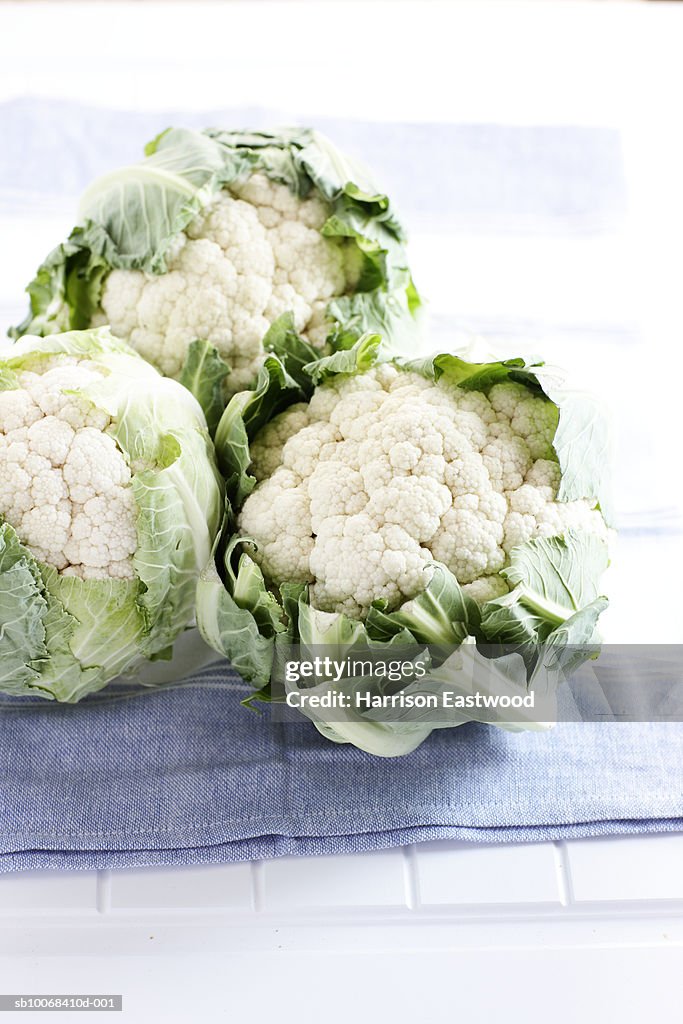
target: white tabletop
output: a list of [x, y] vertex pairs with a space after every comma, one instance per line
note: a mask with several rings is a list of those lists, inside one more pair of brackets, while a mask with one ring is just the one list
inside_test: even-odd
[[265, 1020], [274, 1013], [283, 1021], [414, 1020], [439, 1022], [452, 1019], [487, 1022], [499, 1019], [539, 1022], [550, 1016], [559, 1024], [605, 1020], [639, 1023], [645, 1019], [674, 1020], [683, 942], [682, 834], [519, 845], [489, 845], [439, 842], [363, 855], [282, 859], [263, 863], [170, 869], [18, 875], [0, 878], [0, 989], [17, 993], [123, 993], [125, 1021]]

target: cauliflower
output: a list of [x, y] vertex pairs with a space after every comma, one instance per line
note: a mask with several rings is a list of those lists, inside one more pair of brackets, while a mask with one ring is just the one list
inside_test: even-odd
[[203, 401], [201, 384], [189, 383], [192, 344], [211, 345], [229, 371], [223, 388], [227, 395], [252, 386], [264, 358], [264, 335], [280, 319], [317, 353], [381, 324], [391, 324], [398, 347], [415, 348], [415, 310], [419, 301], [408, 271], [402, 230], [386, 199], [367, 178], [366, 173], [348, 162], [324, 137], [304, 129], [279, 134], [170, 130], [147, 147], [145, 161], [92, 183], [81, 201], [81, 225], [47, 258], [30, 287], [32, 313], [14, 333], [46, 334], [62, 329], [106, 324], [167, 376], [183, 380]]
[[177, 383], [166, 379], [105, 329], [39, 338], [25, 337], [0, 357], [0, 608], [10, 613], [10, 627], [0, 629], [0, 691], [19, 694], [34, 692], [61, 700], [74, 701], [142, 661], [168, 649], [179, 632], [193, 621], [196, 578], [208, 560], [222, 512], [222, 493], [202, 412], [193, 397]]
[[[250, 700], [293, 701], [327, 738], [383, 757], [409, 753], [436, 728], [456, 726], [472, 719], [514, 729], [543, 727], [552, 717], [555, 686], [595, 651], [597, 622], [608, 603], [599, 586], [609, 560], [608, 422], [590, 396], [564, 390], [555, 371], [517, 359], [473, 363], [471, 352], [443, 353], [409, 362], [392, 356], [377, 335], [366, 335], [351, 347], [302, 368], [295, 354], [267, 358], [254, 390], [234, 397], [223, 415], [214, 440], [227, 485], [230, 512], [215, 551], [216, 566], [203, 573], [197, 587], [197, 623], [206, 641], [229, 659], [256, 690]], [[505, 698], [498, 711], [479, 711], [480, 694]], [[531, 691], [540, 695], [539, 709], [516, 713]]]
[[297, 404], [274, 418], [254, 439], [252, 460], [258, 484], [241, 508], [237, 528], [253, 541], [253, 557], [273, 585], [291, 581], [308, 584], [313, 607], [363, 620], [374, 602], [381, 600], [389, 611], [419, 594], [429, 584], [434, 560], [446, 565], [469, 595], [482, 604], [508, 591], [500, 572], [508, 564], [511, 550], [524, 542], [577, 528], [606, 539], [607, 526], [594, 500], [558, 501], [560, 469], [552, 444], [558, 421], [556, 405], [521, 384], [509, 381], [493, 385], [487, 393], [464, 391], [443, 377], [435, 382], [393, 365], [384, 365], [357, 376], [339, 376], [317, 388], [308, 407]]

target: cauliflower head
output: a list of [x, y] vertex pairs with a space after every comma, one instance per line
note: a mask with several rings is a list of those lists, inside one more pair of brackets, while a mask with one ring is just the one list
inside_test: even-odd
[[[190, 394], [176, 382], [165, 379], [105, 329], [43, 338], [24, 338], [0, 358], [0, 607], [16, 610], [15, 631], [0, 632], [0, 690], [39, 693], [71, 701], [97, 688], [141, 658], [163, 652], [192, 620], [195, 580], [206, 562], [221, 518], [221, 489], [202, 412]], [[17, 588], [19, 563], [23, 568], [23, 587]]]
[[[555, 683], [595, 653], [597, 622], [608, 603], [600, 587], [609, 561], [609, 423], [599, 402], [566, 387], [557, 371], [516, 358], [475, 363], [476, 351], [449, 352], [411, 361], [394, 358], [377, 335], [367, 335], [348, 348], [303, 366], [295, 356], [267, 357], [254, 390], [234, 396], [221, 418], [214, 440], [227, 487], [228, 513], [211, 562], [197, 587], [197, 621], [204, 638], [256, 687], [250, 700], [288, 701], [290, 692], [308, 696], [295, 704], [326, 738], [386, 757], [411, 752], [436, 728], [451, 727], [473, 719], [508, 728], [543, 728], [552, 718]], [[529, 715], [470, 710], [475, 704], [444, 704], [443, 715], [425, 717], [423, 710], [437, 690], [460, 700], [474, 690], [520, 700], [532, 690], [550, 701]], [[302, 675], [291, 679], [287, 665], [301, 661]], [[386, 664], [406, 657], [397, 673], [387, 673]]]
[[111, 324], [112, 330], [166, 375], [188, 384], [190, 356], [193, 344], [211, 345], [228, 370], [222, 390], [229, 395], [252, 385], [264, 358], [264, 337], [275, 322], [286, 322], [293, 335], [310, 346], [314, 356], [381, 326], [390, 327], [397, 351], [414, 351], [417, 332], [415, 314], [420, 300], [410, 278], [402, 229], [386, 196], [377, 190], [365, 170], [352, 163], [318, 133], [305, 129], [270, 133], [170, 130], [151, 142], [141, 163], [105, 175], [87, 189], [81, 201], [80, 222], [67, 241], [50, 254], [28, 287], [32, 311], [13, 336]]
[[[483, 362], [475, 348], [410, 361], [392, 356], [377, 334], [364, 336], [350, 347], [303, 366], [296, 354], [267, 357], [254, 390], [234, 396], [222, 416], [214, 438], [228, 493], [227, 516], [210, 563], [197, 586], [197, 623], [205, 639], [256, 689], [248, 701], [282, 701], [300, 710], [329, 741], [352, 744], [376, 756], [397, 756], [414, 750], [433, 730], [476, 720], [509, 729], [546, 728], [553, 718], [556, 685], [596, 652], [598, 619], [609, 603], [600, 588], [609, 560], [609, 422], [599, 401], [566, 387], [558, 371], [516, 357]], [[541, 698], [536, 710], [511, 714], [532, 691]], [[480, 711], [480, 694], [501, 698], [500, 710]], [[438, 692], [445, 698], [438, 715]]]
[[290, 581], [308, 584], [311, 604], [318, 609], [364, 620], [375, 601], [392, 611], [427, 587], [435, 560], [445, 566], [473, 599], [482, 604], [505, 594], [508, 588], [502, 572], [509, 563], [512, 549], [535, 538], [559, 536], [570, 530], [580, 530], [607, 539], [607, 527], [595, 499], [558, 500], [561, 471], [553, 443], [558, 424], [558, 407], [546, 397], [513, 380], [493, 384], [486, 392], [464, 389], [443, 376], [436, 381], [389, 362], [354, 376], [340, 375], [318, 387], [308, 403], [296, 404], [278, 415], [259, 432], [251, 446], [252, 470], [258, 484], [241, 506], [237, 530], [253, 541], [253, 557], [272, 586]]

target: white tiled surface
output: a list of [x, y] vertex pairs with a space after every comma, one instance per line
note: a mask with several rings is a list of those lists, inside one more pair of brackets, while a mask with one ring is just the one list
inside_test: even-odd
[[96, 911], [97, 905], [97, 890], [98, 880], [97, 873], [92, 871], [62, 874], [57, 883], [54, 872], [42, 871], [8, 876], [0, 876], [0, 915], [11, 915], [28, 911], [34, 911], [40, 914], [47, 914], [69, 910], [75, 913]]
[[[57, 873], [0, 876], [0, 992], [65, 993], [123, 993], [125, 1021], [142, 1024], [278, 1019], [286, 1024], [392, 1021], [437, 1024], [455, 1019], [484, 1024], [500, 1019], [512, 1022], [565, 1024], [606, 1022], [679, 1021], [678, 980], [683, 959], [683, 890], [681, 886], [682, 835], [658, 835], [518, 845], [490, 845], [437, 842], [363, 855], [287, 859], [251, 864], [75, 874]], [[67, 1012], [59, 1020], [83, 1020]]]
[[[469, 919], [485, 913], [488, 919], [514, 919], [520, 912], [548, 920], [580, 920], [587, 910], [603, 913], [611, 909], [657, 910], [661, 900], [683, 917], [683, 833], [519, 844], [488, 844], [439, 841], [369, 853], [314, 857], [284, 857], [263, 862], [88, 872], [34, 872], [0, 875], [0, 952], [8, 952], [1, 942], [7, 935], [60, 919], [65, 911], [85, 917], [96, 913], [102, 929], [129, 918], [133, 911], [166, 921], [203, 919], [208, 913], [223, 920], [238, 919], [246, 929], [265, 919], [302, 923], [316, 910], [329, 922], [348, 920], [347, 911], [361, 912], [377, 920], [429, 920], [448, 911], [454, 919]], [[41, 916], [41, 924], [24, 916], [29, 910]]]
[[263, 908], [275, 911], [296, 911], [308, 908], [351, 908], [406, 907], [408, 903], [403, 850], [343, 856], [329, 856], [313, 858], [288, 857], [266, 862], [263, 866]]
[[180, 870], [171, 868], [150, 868], [144, 871], [134, 870], [121, 870], [113, 874], [110, 881], [108, 873], [100, 873], [101, 904], [111, 911], [137, 909], [216, 908], [238, 910], [252, 910], [253, 898], [251, 882], [252, 872], [249, 863], [230, 865], [227, 869], [222, 866], [188, 867]]
[[422, 906], [498, 905], [521, 904], [560, 904], [563, 900], [563, 891], [558, 874], [559, 864], [557, 851], [553, 843], [538, 843], [527, 847], [519, 845], [483, 846], [464, 843], [446, 843], [438, 842], [421, 845], [417, 858], [419, 899]]
[[614, 838], [609, 841], [575, 841], [567, 846], [567, 858], [571, 874], [573, 898], [578, 903], [594, 901], [632, 901], [683, 900], [683, 834], [660, 836], [655, 843], [647, 837]]

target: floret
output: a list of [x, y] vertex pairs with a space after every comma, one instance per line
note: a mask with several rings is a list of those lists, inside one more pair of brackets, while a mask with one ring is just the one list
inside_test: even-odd
[[104, 374], [87, 361], [65, 356], [33, 361], [32, 368], [19, 374], [19, 389], [0, 391], [0, 518], [9, 522], [37, 558], [67, 575], [76, 575], [84, 579], [111, 577], [125, 579], [134, 577], [132, 557], [136, 549], [137, 509], [133, 493], [131, 470], [116, 442], [106, 431], [111, 418], [78, 391], [103, 379]]
[[167, 259], [168, 272], [160, 276], [136, 270], [113, 270], [106, 279], [101, 300], [102, 316], [114, 333], [128, 340], [140, 353], [168, 376], [179, 377], [189, 344], [198, 338], [212, 343], [232, 368], [226, 384], [231, 394], [251, 385], [265, 356], [261, 342], [270, 324], [285, 312], [292, 312], [296, 328], [313, 346], [322, 347], [330, 330], [324, 315], [329, 300], [354, 288], [360, 267], [346, 256], [351, 248], [342, 240], [326, 238], [319, 232], [329, 214], [329, 206], [316, 196], [300, 199], [286, 186], [256, 172], [246, 182], [223, 189], [180, 235]]

